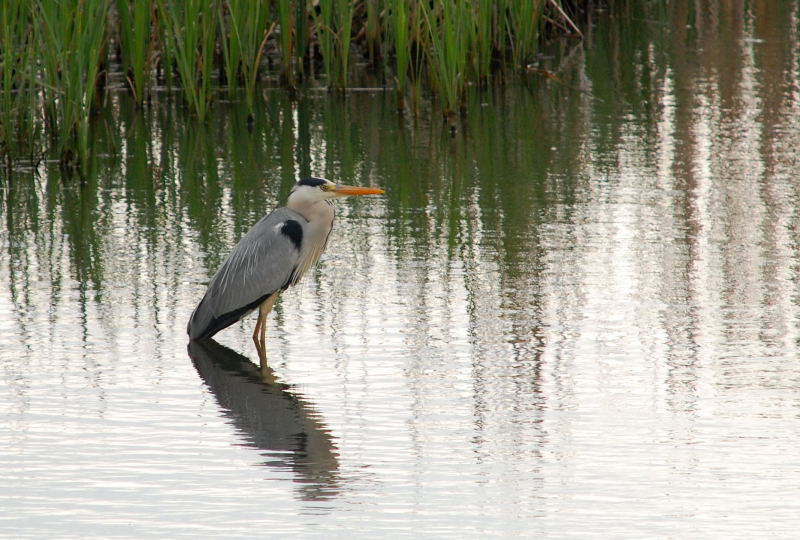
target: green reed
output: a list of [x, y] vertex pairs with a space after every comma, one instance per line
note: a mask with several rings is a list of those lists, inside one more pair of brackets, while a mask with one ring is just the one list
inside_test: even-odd
[[334, 56], [333, 44], [335, 35], [333, 27], [333, 0], [321, 0], [319, 3], [319, 12], [312, 11], [314, 19], [314, 27], [320, 52], [323, 62], [323, 70], [330, 78], [333, 67], [333, 54]]
[[47, 124], [57, 139], [57, 147], [63, 166], [79, 166], [86, 163], [89, 156], [89, 137], [91, 112], [98, 94], [101, 66], [105, 60], [107, 17], [111, 0], [98, 0], [91, 2], [80, 0], [40, 0], [34, 3], [34, 24], [39, 30], [38, 53], [42, 68], [42, 83]]
[[219, 5], [220, 40], [229, 95], [233, 97], [237, 95], [239, 86], [243, 84], [245, 92], [245, 100], [249, 110], [253, 111], [256, 87], [263, 53], [270, 31], [267, 27], [269, 11], [268, 2], [263, 0], [229, 0]]
[[4, 0], [0, 5], [0, 154], [9, 166], [13, 156], [18, 155], [35, 139], [35, 89], [33, 85], [33, 74], [35, 42], [29, 2], [25, 0]]
[[337, 63], [339, 79], [342, 88], [346, 88], [348, 79], [351, 42], [352, 36], [353, 14], [354, 9], [353, 0], [337, 0], [336, 4], [337, 6], [336, 13], [338, 18], [337, 25], [337, 38], [336, 40], [338, 56], [338, 61]]
[[307, 0], [294, 0], [295, 12], [295, 20], [294, 43], [293, 41], [295, 57], [297, 60], [297, 68], [300, 75], [304, 75], [305, 71], [304, 59], [308, 56], [310, 37], [310, 31]]
[[240, 84], [240, 68], [242, 51], [240, 34], [238, 26], [242, 20], [246, 19], [247, 2], [234, 0], [227, 2], [218, 3], [219, 22], [221, 33], [221, 45], [225, 78], [229, 97], [234, 99], [237, 95]]
[[514, 66], [519, 69], [524, 69], [533, 56], [537, 49], [544, 4], [546, 0], [533, 0], [522, 2], [514, 0], [504, 0], [502, 10], [503, 23], [506, 30], [505, 38], [511, 53], [511, 58]]
[[315, 28], [323, 60], [324, 70], [328, 77], [328, 88], [346, 88], [348, 79], [352, 24], [353, 20], [353, 0], [319, 0], [319, 14], [314, 9]]
[[157, 0], [159, 22], [167, 47], [170, 51], [180, 78], [185, 99], [191, 110], [202, 120], [206, 117], [211, 98], [214, 53], [216, 46], [216, 37], [217, 5], [220, 0], [187, 0], [180, 2]]
[[296, 87], [296, 82], [294, 66], [294, 43], [295, 21], [297, 12], [293, 7], [291, 0], [276, 0], [280, 33], [281, 56], [282, 60], [281, 69], [281, 73], [282, 79], [288, 88], [293, 89]]
[[391, 7], [392, 20], [391, 25], [393, 43], [395, 54], [395, 74], [394, 79], [397, 96], [397, 104], [398, 110], [402, 111], [404, 107], [404, 96], [407, 86], [409, 63], [411, 52], [409, 37], [409, 23], [405, 0], [392, 0]]
[[428, 39], [426, 37], [425, 20], [424, 22], [423, 11], [418, 4], [412, 4], [409, 14], [409, 45], [411, 49], [410, 60], [410, 68], [409, 72], [412, 103], [416, 114], [420, 101], [422, 87], [426, 67], [425, 62]]
[[495, 2], [492, 0], [476, 0], [473, 4], [473, 8], [472, 15], [474, 19], [474, 24], [470, 25], [472, 31], [471, 40], [471, 48], [473, 52], [471, 58], [472, 69], [477, 79], [483, 84], [487, 83], [491, 74], [491, 64], [493, 48], [493, 26]]
[[365, 0], [366, 18], [366, 22], [364, 26], [366, 39], [368, 56], [370, 65], [376, 66], [381, 55], [381, 30], [380, 7], [380, 0]]
[[442, 0], [433, 8], [424, 2], [420, 4], [427, 31], [428, 46], [426, 50], [430, 79], [434, 90], [440, 98], [443, 113], [453, 127], [455, 123], [455, 111], [464, 101], [466, 86], [466, 71], [471, 19], [469, 4], [457, 0]]
[[151, 22], [153, 15], [153, 9], [152, 0], [117, 0], [116, 4], [119, 17], [119, 40], [122, 64], [125, 70], [127, 80], [135, 101], [140, 106], [144, 103], [149, 87], [150, 76], [154, 45], [154, 41], [151, 37]]

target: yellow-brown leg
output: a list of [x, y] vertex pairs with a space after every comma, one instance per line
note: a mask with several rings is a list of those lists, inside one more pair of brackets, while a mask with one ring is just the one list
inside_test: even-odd
[[265, 343], [266, 329], [267, 323], [266, 325], [267, 316], [268, 312], [267, 314], [264, 314], [262, 323], [261, 327], [260, 342], [262, 345], [262, 347]]
[[252, 336], [253, 340], [257, 343], [260, 330], [261, 327], [263, 322], [262, 316], [260, 310], [259, 311], [259, 315], [257, 319], [256, 325]]
[[276, 293], [269, 296], [259, 307], [259, 313], [256, 325], [253, 334], [253, 340], [258, 353], [261, 366], [266, 366], [267, 361], [266, 356], [266, 351], [265, 340], [266, 334], [267, 318], [273, 307], [280, 293]]
[[265, 321], [262, 315], [259, 310], [256, 326], [253, 333], [252, 337], [259, 357], [260, 362], [262, 365], [266, 362], [265, 351], [265, 344], [259, 342], [260, 329], [265, 325]]

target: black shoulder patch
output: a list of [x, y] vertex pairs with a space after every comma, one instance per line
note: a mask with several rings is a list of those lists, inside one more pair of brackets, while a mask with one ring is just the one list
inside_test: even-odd
[[290, 219], [285, 221], [280, 230], [282, 234], [291, 240], [297, 250], [300, 252], [303, 235], [303, 230], [301, 224], [295, 220]]
[[305, 178], [300, 180], [296, 185], [305, 185], [315, 187], [321, 186], [327, 182], [325, 179], [311, 177], [309, 178]]

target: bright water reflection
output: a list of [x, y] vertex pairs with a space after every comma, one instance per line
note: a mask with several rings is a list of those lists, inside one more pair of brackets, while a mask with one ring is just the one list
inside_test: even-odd
[[[120, 99], [108, 113], [110, 126], [95, 141], [100, 156], [85, 183], [64, 181], [49, 163], [35, 181], [17, 181], [3, 192], [0, 238], [0, 338], [2, 345], [0, 531], [7, 536], [231, 537], [282, 533], [309, 536], [530, 536], [595, 538], [792, 536], [800, 525], [800, 503], [792, 496], [800, 479], [796, 447], [800, 409], [798, 348], [798, 160], [800, 109], [796, 4], [763, 0], [711, 8], [679, 0], [660, 10], [636, 4], [626, 18], [599, 19], [582, 46], [565, 48], [560, 84], [538, 81], [474, 96], [465, 127], [453, 141], [438, 122], [397, 121], [390, 95], [357, 92], [345, 98], [313, 93], [295, 104], [272, 93], [251, 130], [238, 107], [219, 107], [207, 126], [193, 124], [165, 97], [142, 115]], [[241, 355], [254, 359], [249, 323], [219, 334], [220, 344], [186, 350], [185, 323], [208, 278], [244, 231], [284, 197], [296, 176], [311, 174], [388, 189], [384, 198], [340, 202], [336, 228], [320, 267], [279, 303], [268, 330], [272, 372], [261, 373]]]

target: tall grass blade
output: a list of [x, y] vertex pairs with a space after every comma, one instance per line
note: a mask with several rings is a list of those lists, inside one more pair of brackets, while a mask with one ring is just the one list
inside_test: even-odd
[[507, 26], [507, 38], [510, 45], [512, 61], [516, 69], [524, 68], [536, 52], [542, 16], [543, 4], [544, 0], [534, 0], [523, 2], [517, 2], [512, 0], [507, 3], [508, 16], [506, 20]]
[[319, 13], [314, 11], [316, 31], [325, 73], [328, 77], [328, 88], [346, 89], [348, 78], [353, 9], [353, 0], [319, 0]]
[[34, 54], [36, 47], [32, 23], [32, 15], [29, 2], [25, 0], [5, 0], [0, 5], [0, 153], [9, 167], [14, 157], [20, 155], [25, 147], [29, 147], [35, 137], [35, 127], [34, 112], [36, 98], [34, 84]]
[[474, 24], [472, 27], [474, 32], [471, 40], [471, 44], [473, 69], [476, 77], [481, 84], [487, 83], [491, 74], [491, 65], [493, 42], [493, 19], [495, 2], [492, 0], [477, 0], [473, 5]]
[[297, 13], [291, 0], [276, 0], [277, 4], [278, 18], [280, 33], [281, 55], [282, 60], [281, 71], [282, 81], [291, 89], [296, 88], [296, 83], [294, 65], [294, 44], [295, 20]]
[[317, 40], [323, 62], [323, 70], [329, 79], [328, 84], [329, 88], [333, 86], [332, 76], [334, 48], [333, 9], [333, 0], [319, 0], [319, 11], [314, 10], [312, 11], [315, 21], [315, 31], [317, 36]]
[[365, 34], [367, 45], [369, 60], [370, 65], [375, 66], [381, 56], [381, 25], [379, 0], [364, 0], [366, 9], [366, 17]]
[[309, 18], [307, 0], [294, 0], [295, 10], [295, 28], [294, 43], [295, 57], [297, 60], [297, 68], [300, 75], [304, 76], [304, 65], [308, 55], [309, 45]]
[[246, 103], [251, 115], [254, 108], [255, 88], [259, 72], [263, 50], [271, 30], [267, 29], [269, 10], [268, 2], [264, 0], [229, 0], [219, 5], [219, 15], [221, 35], [221, 43], [229, 96], [237, 97], [239, 87], [244, 86]]
[[213, 68], [213, 60], [216, 44], [216, 21], [217, 3], [221, 0], [186, 0], [182, 2], [173, 2], [162, 0], [157, 0], [160, 21], [166, 44], [176, 65], [187, 104], [200, 120], [204, 120], [210, 103]]
[[441, 100], [443, 113], [450, 123], [451, 127], [455, 129], [455, 111], [464, 100], [466, 85], [465, 70], [467, 57], [470, 17], [468, 4], [457, 0], [442, 0], [431, 8], [424, 2], [420, 4], [427, 30], [426, 34], [430, 40], [427, 55], [431, 80], [435, 91]]
[[90, 116], [98, 88], [98, 77], [101, 63], [104, 59], [107, 22], [110, 0], [98, 0], [91, 2], [80, 0], [66, 0], [56, 1], [38, 0], [35, 7], [35, 24], [40, 33], [39, 44], [43, 72], [46, 109], [50, 125], [57, 139], [57, 146], [62, 164], [71, 167], [88, 163], [89, 148]]
[[410, 56], [411, 52], [409, 38], [409, 22], [407, 13], [405, 0], [392, 0], [391, 7], [391, 11], [392, 15], [391, 24], [393, 43], [395, 55], [395, 84], [398, 110], [402, 111], [404, 106], [404, 96], [406, 91]]
[[229, 97], [234, 98], [238, 94], [241, 56], [240, 32], [238, 26], [246, 17], [246, 6], [245, 2], [233, 0], [219, 3], [218, 8], [224, 73]]
[[152, 0], [117, 0], [116, 4], [119, 17], [119, 39], [123, 66], [125, 70], [128, 83], [134, 97], [135, 102], [140, 106], [144, 103], [149, 85], [154, 40], [151, 38]]
[[337, 0], [337, 7], [336, 11], [337, 19], [337, 31], [336, 35], [338, 70], [337, 74], [338, 78], [339, 87], [344, 90], [347, 86], [349, 74], [350, 47], [352, 38], [353, 6], [354, 0]]

